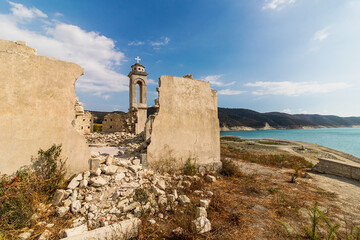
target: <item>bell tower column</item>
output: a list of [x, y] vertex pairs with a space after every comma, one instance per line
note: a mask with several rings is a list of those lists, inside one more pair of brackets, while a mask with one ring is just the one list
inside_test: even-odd
[[[138, 57], [134, 59], [138, 62], [136, 63], [130, 67], [133, 68], [128, 75], [129, 79], [129, 111], [132, 118], [131, 121], [135, 123], [135, 134], [139, 134], [144, 131], [145, 125], [147, 118], [147, 77], [148, 73], [145, 72], [145, 67], [139, 63], [141, 59]], [[137, 87], [139, 90], [139, 98], [137, 98]]]

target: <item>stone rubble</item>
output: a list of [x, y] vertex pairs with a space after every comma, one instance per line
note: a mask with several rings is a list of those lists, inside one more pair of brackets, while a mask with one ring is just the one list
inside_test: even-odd
[[[185, 195], [178, 195], [178, 192], [189, 188], [194, 181], [199, 181], [201, 177], [197, 176], [171, 175], [167, 174], [161, 175], [147, 168], [143, 168], [138, 156], [133, 151], [140, 145], [134, 140], [128, 141], [128, 135], [116, 133], [114, 134], [106, 134], [104, 138], [107, 141], [113, 137], [124, 136], [126, 144], [123, 152], [119, 155], [112, 156], [108, 154], [101, 154], [93, 151], [91, 160], [97, 159], [100, 162], [98, 168], [74, 176], [69, 183], [66, 190], [57, 190], [53, 200], [53, 205], [58, 216], [66, 218], [70, 216], [76, 217], [76, 221], [73, 221], [72, 228], [62, 230], [60, 236], [70, 238], [76, 236], [74, 239], [87, 239], [85, 238], [77, 238], [77, 234], [83, 235], [101, 228], [109, 230], [114, 228], [106, 228], [125, 221], [135, 221], [145, 213], [155, 217], [156, 216], [163, 220], [167, 219], [166, 212], [187, 207], [192, 201]], [[209, 200], [201, 200], [196, 213], [196, 218], [193, 222], [192, 229], [198, 233], [204, 233], [211, 230], [211, 225], [208, 219], [206, 210], [209, 205]], [[202, 197], [210, 198], [213, 193], [209, 191], [201, 190], [197, 190], [193, 192], [198, 194]], [[205, 181], [208, 177], [213, 182], [215, 177], [206, 174]], [[41, 236], [45, 240], [49, 233], [45, 231]], [[148, 221], [152, 224], [157, 224], [155, 218]]]

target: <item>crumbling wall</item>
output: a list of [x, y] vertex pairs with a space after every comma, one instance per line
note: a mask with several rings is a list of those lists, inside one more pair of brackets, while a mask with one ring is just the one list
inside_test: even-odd
[[351, 179], [360, 180], [360, 165], [357, 163], [351, 163], [347, 162], [347, 163], [331, 159], [327, 159], [319, 158], [319, 162], [313, 167], [313, 170], [321, 173], [330, 174], [342, 177], [350, 178]]
[[109, 113], [111, 114], [107, 114], [104, 118], [104, 120], [102, 123], [102, 132], [110, 133], [115, 132], [125, 132], [132, 133], [134, 130], [134, 124], [131, 120], [131, 117], [132, 113], [121, 113], [123, 114], [115, 113]]
[[24, 42], [15, 42], [0, 40], [0, 130], [0, 173], [12, 173], [24, 165], [30, 164], [31, 156], [36, 156], [39, 148], [46, 150], [53, 144], [62, 144], [62, 152], [63, 158], [67, 158], [68, 169], [70, 173], [88, 169], [88, 160], [90, 156], [90, 151], [83, 136], [77, 132], [72, 124], [75, 117], [74, 107], [76, 98], [75, 93], [75, 80], [83, 74], [83, 69], [76, 64], [36, 55], [36, 50], [26, 46]]
[[74, 126], [77, 131], [82, 134], [89, 134], [93, 132], [93, 123], [94, 119], [91, 113], [87, 111], [84, 111], [84, 109], [82, 103], [78, 101], [77, 97], [75, 103], [75, 113]]
[[186, 78], [167, 76], [161, 76], [159, 80], [159, 98], [155, 101], [159, 108], [157, 115], [150, 117], [146, 125], [146, 135], [150, 143], [147, 149], [147, 160], [149, 165], [153, 164], [158, 161], [174, 161], [181, 167], [189, 158], [196, 160], [196, 164], [208, 166], [212, 168], [221, 166], [220, 159], [220, 133], [218, 116], [217, 111], [217, 95], [215, 90], [210, 89], [209, 82]]

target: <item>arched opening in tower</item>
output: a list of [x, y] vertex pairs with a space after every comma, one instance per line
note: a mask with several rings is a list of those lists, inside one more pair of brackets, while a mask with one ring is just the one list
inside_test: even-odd
[[143, 87], [142, 82], [138, 81], [140, 82], [137, 82], [136, 87], [137, 103], [143, 103]]

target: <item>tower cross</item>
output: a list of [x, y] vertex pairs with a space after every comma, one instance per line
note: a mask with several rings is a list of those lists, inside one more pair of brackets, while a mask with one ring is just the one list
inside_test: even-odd
[[138, 55], [135, 59], [137, 62], [138, 64], [141, 59], [140, 59]]

